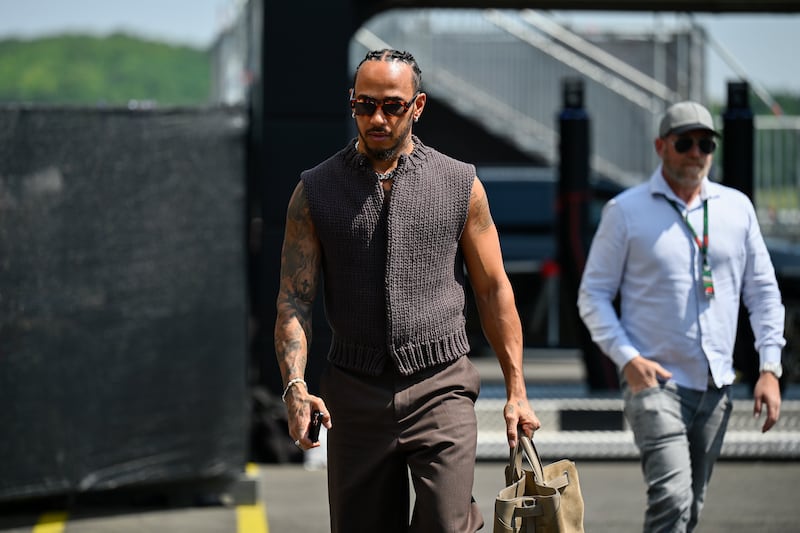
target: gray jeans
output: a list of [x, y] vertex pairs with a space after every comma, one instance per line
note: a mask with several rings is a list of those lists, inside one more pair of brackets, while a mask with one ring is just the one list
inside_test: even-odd
[[714, 464], [720, 455], [724, 436], [732, 409], [730, 386], [719, 389], [711, 387], [705, 392], [680, 387], [670, 382], [633, 394], [623, 382], [625, 416], [632, 429], [640, 452], [642, 468], [647, 488], [647, 508], [645, 513], [644, 532], [682, 533], [693, 531], [697, 524]]

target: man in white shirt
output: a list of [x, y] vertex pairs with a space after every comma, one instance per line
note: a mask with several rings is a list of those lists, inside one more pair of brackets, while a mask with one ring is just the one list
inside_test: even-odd
[[[713, 466], [719, 456], [732, 405], [730, 386], [735, 379], [732, 357], [741, 297], [748, 310], [762, 371], [754, 390], [754, 413], [768, 412], [761, 431], [768, 431], [778, 420], [781, 400], [779, 385], [781, 353], [783, 346], [784, 309], [772, 265], [751, 202], [743, 193], [708, 180], [718, 133], [708, 110], [698, 103], [686, 101], [671, 105], [661, 122], [655, 148], [662, 161], [649, 180], [618, 195], [606, 205], [589, 253], [578, 296], [579, 312], [594, 341], [619, 368], [626, 416], [635, 437], [648, 489], [644, 531], [690, 532], [696, 527]], [[618, 294], [620, 309], [618, 316], [613, 303]]]

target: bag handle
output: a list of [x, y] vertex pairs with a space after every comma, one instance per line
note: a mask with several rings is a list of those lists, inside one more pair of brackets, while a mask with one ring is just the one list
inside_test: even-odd
[[548, 486], [555, 489], [561, 489], [569, 485], [570, 481], [568, 472], [564, 471], [562, 475], [548, 481], [544, 480], [543, 465], [540, 456], [533, 442], [533, 440], [520, 431], [519, 436], [519, 441], [515, 449], [510, 452], [510, 458], [509, 465], [506, 469], [506, 484], [509, 485], [524, 477], [523, 466], [523, 455], [527, 459], [536, 482], [540, 484]]
[[536, 481], [541, 484], [545, 484], [543, 469], [543, 465], [540, 457], [531, 438], [527, 437], [524, 433], [520, 432], [519, 440], [522, 446], [524, 453], [528, 459], [529, 464], [532, 466], [534, 476]]
[[516, 448], [510, 451], [509, 465], [506, 469], [506, 484], [509, 485], [524, 477], [523, 464], [523, 455], [526, 459], [537, 482], [544, 484], [543, 466], [539, 455], [532, 440], [519, 430], [518, 442]]

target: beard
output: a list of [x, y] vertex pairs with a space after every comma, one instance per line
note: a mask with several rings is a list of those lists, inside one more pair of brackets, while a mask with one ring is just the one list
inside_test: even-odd
[[699, 164], [680, 167], [678, 166], [664, 166], [665, 174], [676, 184], [683, 187], [689, 187], [698, 186], [702, 181], [703, 177], [707, 174], [708, 168], [704, 165]]
[[[402, 151], [410, 140], [410, 134], [412, 122], [411, 115], [409, 112], [409, 120], [401, 128], [396, 135], [392, 136], [393, 144], [387, 148], [381, 148], [377, 149], [373, 148], [368, 144], [366, 134], [360, 134], [364, 149], [368, 158], [380, 161], [392, 161], [398, 158]], [[384, 130], [372, 130], [382, 132]]]
[[384, 161], [392, 161], [398, 157], [398, 144], [394, 144], [396, 145], [386, 149], [374, 150], [365, 144], [365, 150], [370, 158], [375, 160]]

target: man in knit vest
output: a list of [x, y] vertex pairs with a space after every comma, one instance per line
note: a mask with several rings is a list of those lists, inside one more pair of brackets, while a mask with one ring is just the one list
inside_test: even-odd
[[[507, 393], [504, 415], [509, 446], [515, 447], [520, 429], [530, 436], [541, 424], [528, 403], [523, 375], [521, 326], [485, 192], [472, 167], [426, 146], [411, 131], [424, 109], [427, 95], [421, 91], [421, 72], [412, 54], [391, 50], [370, 51], [356, 70], [350, 102], [358, 136], [340, 151], [311, 170], [304, 171], [288, 205], [274, 343], [285, 389], [283, 396], [288, 410], [290, 435], [303, 450], [319, 446], [308, 437], [311, 412], [320, 411], [328, 434], [328, 486], [332, 533], [375, 532], [476, 532], [484, 523], [472, 494], [478, 430], [474, 406], [479, 390], [479, 374], [466, 356], [470, 349], [465, 328], [465, 267], [476, 298], [482, 327], [502, 367]], [[313, 301], [321, 286], [332, 335], [328, 364], [322, 376], [320, 396], [311, 395], [303, 379], [309, 347]], [[409, 471], [415, 494], [414, 513], [409, 513]]]

